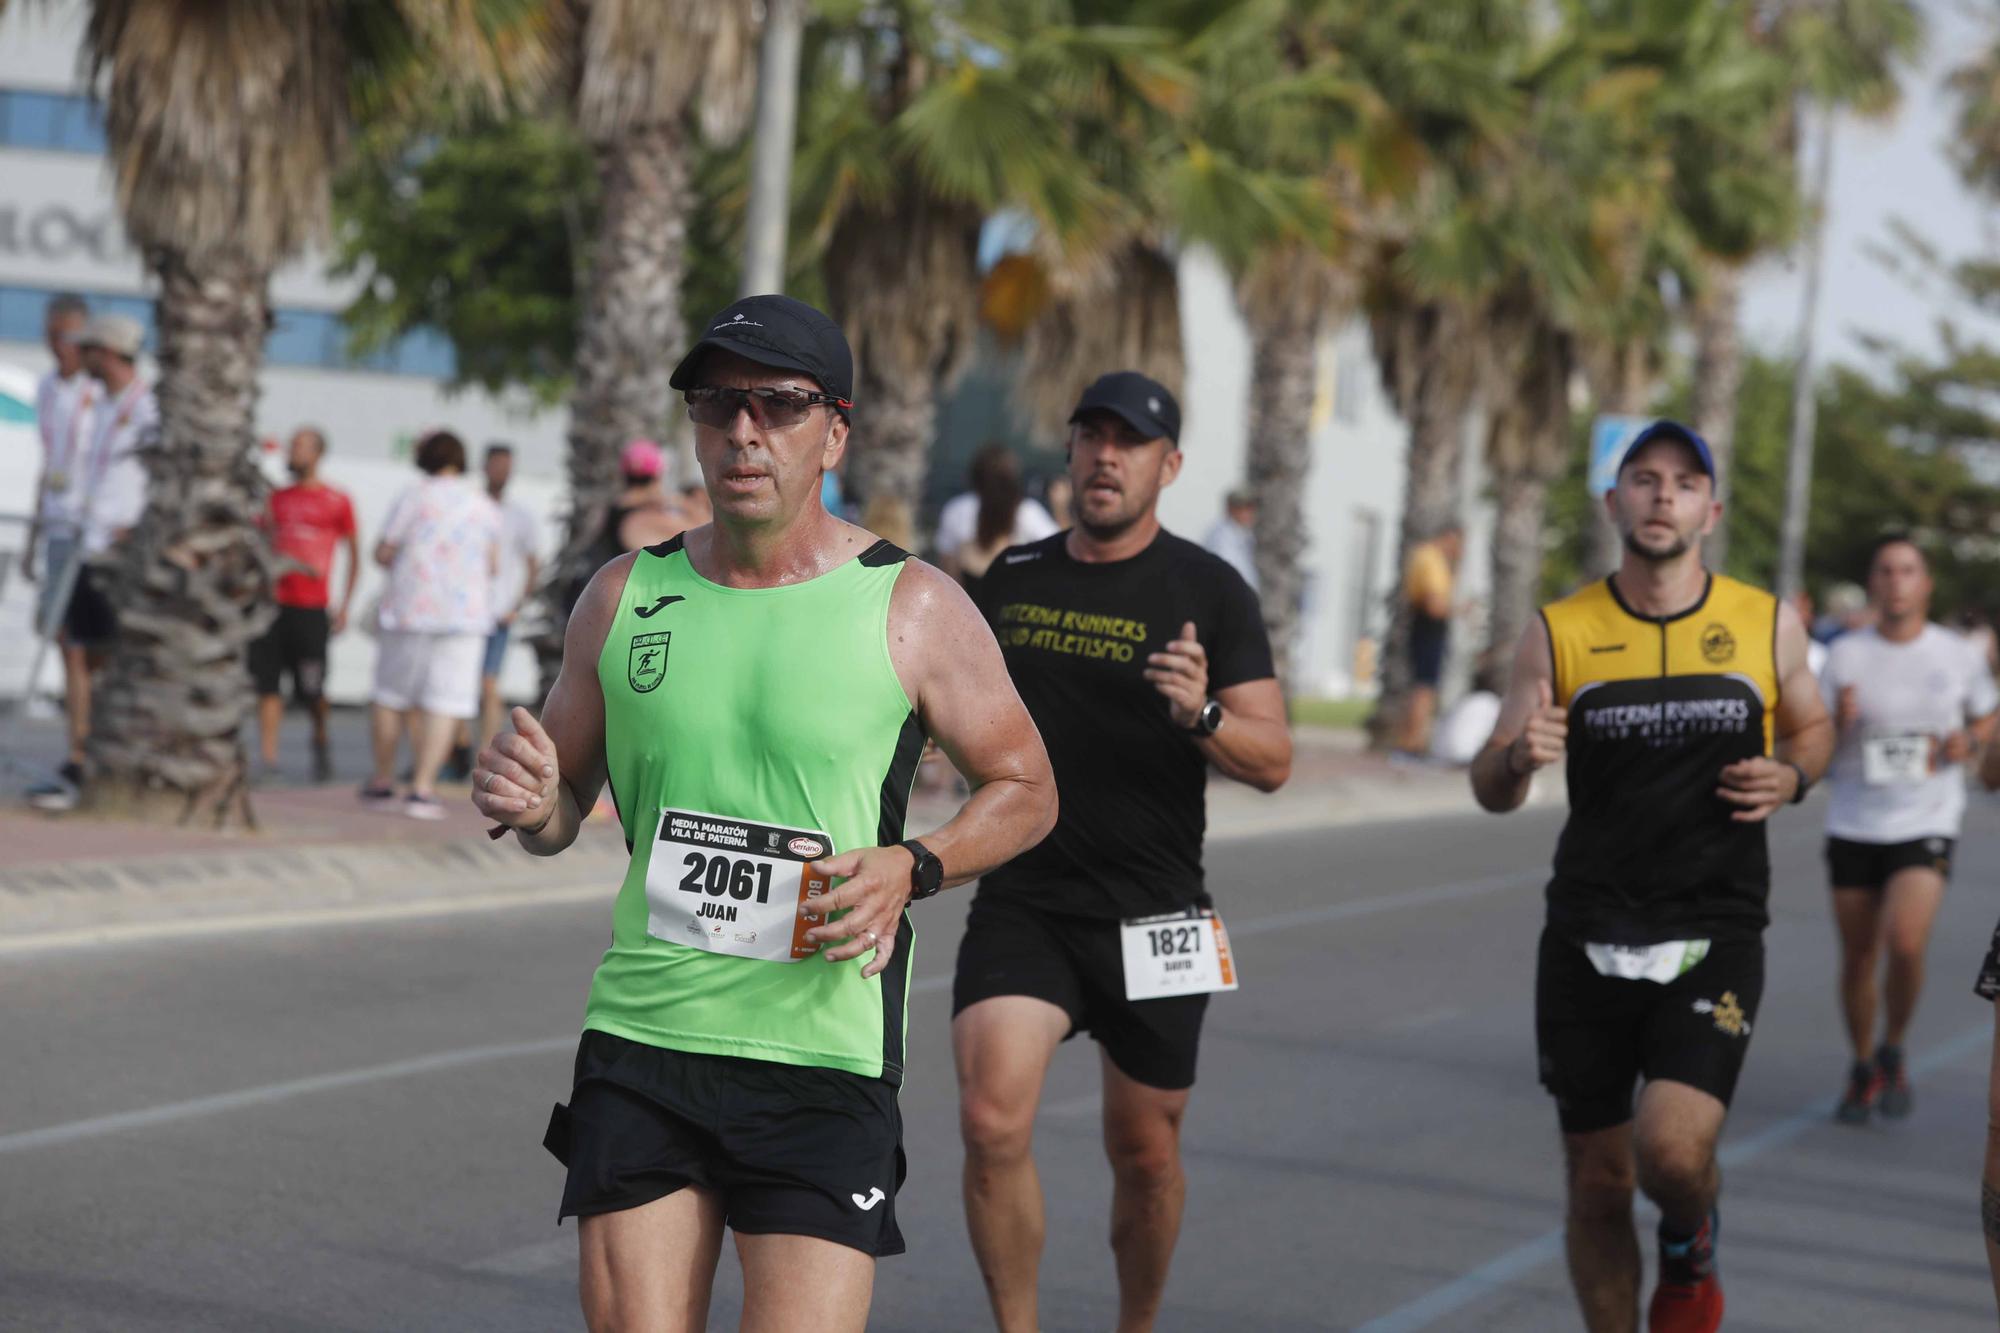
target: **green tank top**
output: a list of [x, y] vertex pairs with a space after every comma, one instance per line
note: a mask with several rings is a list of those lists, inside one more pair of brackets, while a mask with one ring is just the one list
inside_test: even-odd
[[802, 893], [827, 887], [806, 869], [814, 857], [900, 841], [924, 734], [889, 657], [887, 623], [891, 593], [907, 553], [883, 541], [826, 575], [799, 584], [765, 589], [724, 588], [695, 573], [678, 537], [637, 554], [600, 656], [609, 783], [632, 857], [616, 903], [612, 941], [593, 979], [585, 1026], [656, 1047], [842, 1070], [901, 1083], [913, 934], [905, 913], [891, 964], [876, 978], [861, 978], [862, 958], [829, 965], [792, 933]]

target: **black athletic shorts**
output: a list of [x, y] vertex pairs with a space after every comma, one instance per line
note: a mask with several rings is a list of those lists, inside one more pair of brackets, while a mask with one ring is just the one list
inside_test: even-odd
[[1601, 976], [1580, 947], [1545, 928], [1540, 941], [1536, 989], [1536, 1030], [1541, 1082], [1556, 1099], [1563, 1132], [1586, 1133], [1618, 1126], [1632, 1119], [1636, 1079], [1668, 1079], [1702, 1089], [1729, 1105], [1746, 1054], [1764, 983], [1764, 953], [1762, 940], [1716, 940], [1700, 963], [1668, 983]]
[[1410, 648], [1413, 680], [1415, 684], [1436, 689], [1441, 683], [1446, 655], [1449, 625], [1446, 620], [1419, 613], [1413, 613], [1410, 632]]
[[291, 675], [295, 700], [301, 704], [313, 704], [322, 696], [330, 633], [330, 620], [326, 609], [282, 606], [267, 631], [249, 646], [248, 665], [258, 695], [281, 695], [284, 675]]
[[557, 1220], [636, 1208], [694, 1183], [720, 1195], [726, 1224], [741, 1234], [813, 1235], [879, 1257], [903, 1253], [905, 1244], [895, 1219], [895, 1198], [906, 1174], [896, 1089], [884, 1081], [843, 1071], [661, 1049], [597, 1031], [585, 1031], [579, 1045], [571, 1100], [553, 1111], [543, 1145], [569, 1169]]
[[107, 644], [116, 637], [117, 621], [115, 609], [103, 590], [103, 577], [85, 560], [78, 564], [75, 582], [62, 625], [68, 642], [78, 647], [99, 647]]
[[1987, 1000], [2000, 999], [2000, 927], [1996, 927], [1993, 937], [1983, 961], [1975, 983], [1975, 993]]
[[1882, 890], [1893, 875], [1905, 869], [1922, 868], [1934, 870], [1946, 881], [1950, 880], [1955, 839], [1940, 837], [1925, 838], [1898, 843], [1880, 844], [1828, 837], [1825, 852], [1832, 887]]
[[971, 906], [957, 957], [953, 996], [953, 1016], [979, 1001], [1004, 996], [1030, 996], [1056, 1005], [1070, 1017], [1071, 1035], [1087, 1030], [1122, 1073], [1145, 1086], [1172, 1091], [1191, 1087], [1195, 1080], [1199, 1037], [1208, 994], [1131, 1001], [1126, 999], [1118, 921], [1055, 914], [1003, 897], [979, 893]]

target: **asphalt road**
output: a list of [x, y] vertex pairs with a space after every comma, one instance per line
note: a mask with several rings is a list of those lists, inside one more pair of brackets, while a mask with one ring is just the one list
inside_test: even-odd
[[[550, 1103], [561, 1097], [589, 973], [608, 932], [608, 903], [0, 956], [0, 1328], [31, 1330], [539, 1330], [575, 1328], [573, 1229], [553, 1226], [561, 1170], [538, 1146]], [[1371, 825], [1222, 844], [1211, 849], [1211, 883], [1230, 923], [1244, 989], [1213, 1004], [1186, 1138], [1189, 1204], [1164, 1330], [1544, 1330], [1576, 1327], [1555, 1241], [1561, 1194], [1553, 1110], [1535, 1082], [1529, 1002], [1541, 880], [1558, 820], [1540, 814]], [[1850, 1130], [1825, 1118], [1846, 1063], [1830, 988], [1834, 958], [1812, 809], [1780, 816], [1769, 985], [1729, 1130], [1722, 1261], [1732, 1330], [1969, 1330], [1995, 1327], [1976, 1209], [1992, 1014], [1968, 988], [1999, 909], [2000, 811], [1979, 800], [1932, 951], [1933, 984], [1913, 1037], [1918, 1109], [1908, 1122]], [[890, 1331], [982, 1328], [985, 1307], [961, 1219], [946, 982], [965, 905], [948, 897], [920, 908], [912, 1073], [903, 1096], [912, 1174], [897, 1204], [911, 1253], [881, 1265], [873, 1327]], [[1051, 1211], [1043, 1306], [1048, 1331], [1109, 1328], [1115, 1308], [1093, 1052], [1077, 1041], [1059, 1053], [1036, 1139]], [[713, 1323], [733, 1328], [738, 1278], [726, 1255]]]

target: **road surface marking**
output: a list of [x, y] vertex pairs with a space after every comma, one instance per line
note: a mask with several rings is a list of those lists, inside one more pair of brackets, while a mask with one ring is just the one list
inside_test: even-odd
[[[1517, 1279], [1563, 1256], [1563, 1232], [1559, 1227], [1466, 1272], [1410, 1302], [1357, 1326], [1354, 1333], [1418, 1333], [1481, 1299], [1504, 1290]], [[1724, 1166], [1736, 1166], [1793, 1141], [1809, 1130], [1831, 1123], [1835, 1099], [1818, 1099], [1759, 1131], [1724, 1145], [1717, 1157]], [[1912, 1061], [1911, 1070], [1922, 1074], [1943, 1067], [1979, 1048], [1992, 1039], [1992, 1026], [1984, 1023], [1942, 1043]]]

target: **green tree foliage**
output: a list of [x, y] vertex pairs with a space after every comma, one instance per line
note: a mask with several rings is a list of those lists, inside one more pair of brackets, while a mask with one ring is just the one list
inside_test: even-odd
[[412, 135], [385, 134], [338, 180], [335, 197], [338, 221], [336, 275], [359, 277], [363, 290], [345, 313], [355, 351], [366, 354], [419, 327], [435, 328], [449, 338], [457, 354], [456, 388], [472, 384], [496, 393], [522, 386], [550, 405], [567, 391], [575, 349], [578, 263], [596, 224], [597, 180], [588, 150], [567, 123], [557, 118], [482, 118], [447, 135], [428, 125]]

